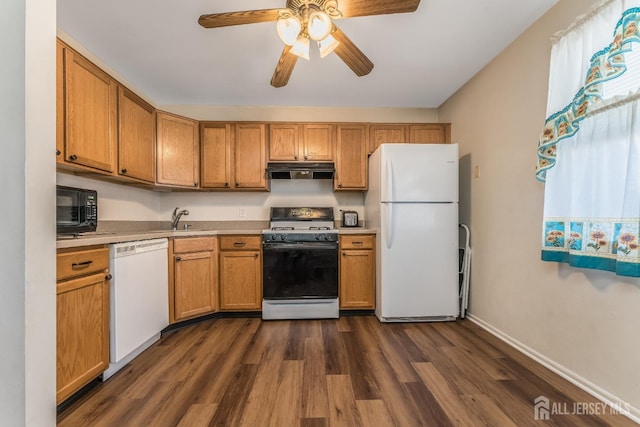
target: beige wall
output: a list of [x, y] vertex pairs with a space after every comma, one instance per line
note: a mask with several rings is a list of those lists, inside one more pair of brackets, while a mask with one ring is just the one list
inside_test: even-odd
[[[471, 315], [527, 347], [551, 365], [578, 379], [605, 397], [621, 399], [640, 409], [640, 341], [637, 337], [640, 324], [640, 280], [615, 276], [611, 273], [572, 268], [554, 263], [540, 262], [540, 248], [544, 185], [534, 179], [537, 139], [545, 118], [551, 34], [566, 27], [596, 1], [560, 0], [558, 4], [438, 109], [440, 121], [452, 122], [452, 139], [461, 145], [461, 220], [472, 225]], [[473, 179], [473, 169], [479, 167], [480, 176]]]

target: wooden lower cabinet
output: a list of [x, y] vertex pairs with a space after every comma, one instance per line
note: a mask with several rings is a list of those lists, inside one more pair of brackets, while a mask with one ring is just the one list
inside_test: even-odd
[[346, 235], [340, 237], [340, 309], [375, 309], [375, 235]]
[[170, 258], [170, 322], [172, 323], [203, 315], [212, 313], [216, 311], [217, 292], [217, 276], [216, 237], [196, 237], [194, 238], [179, 238], [171, 241], [169, 254]]
[[262, 297], [262, 267], [261, 236], [241, 236], [220, 236], [220, 309], [230, 311], [256, 311], [261, 309]]
[[57, 256], [56, 341], [56, 374], [57, 378], [56, 403], [60, 404], [74, 393], [104, 372], [109, 367], [109, 254], [107, 248], [93, 248], [86, 250], [60, 251]]

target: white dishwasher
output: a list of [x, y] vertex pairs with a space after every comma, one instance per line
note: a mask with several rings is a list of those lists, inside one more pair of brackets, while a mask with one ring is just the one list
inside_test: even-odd
[[110, 365], [103, 375], [104, 381], [114, 374], [160, 338], [160, 332], [169, 324], [168, 307], [168, 276], [167, 239], [146, 240], [114, 244], [110, 245], [110, 273], [112, 277], [110, 284]]

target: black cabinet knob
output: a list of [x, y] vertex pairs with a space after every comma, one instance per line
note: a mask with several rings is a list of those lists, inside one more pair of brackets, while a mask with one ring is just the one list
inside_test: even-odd
[[294, 160], [298, 160], [298, 156], [296, 154], [294, 157]]
[[235, 187], [239, 187], [239, 183], [236, 182], [235, 185]]
[[56, 156], [57, 156], [61, 155], [61, 151], [58, 149], [56, 149]]
[[340, 182], [338, 183], [338, 187], [342, 188], [340, 187], [342, 187], [342, 183]]
[[230, 185], [227, 181], [224, 185], [226, 187], [230, 187]]
[[174, 259], [177, 261], [181, 261], [183, 259], [179, 256], [178, 256]]
[[108, 281], [112, 279], [112, 275], [110, 274], [108, 274], [105, 276], [105, 281], [106, 279]]
[[257, 251], [255, 254], [255, 257], [258, 257], [259, 255], [259, 254]]
[[128, 173], [127, 172], [127, 170], [128, 169], [125, 168], [121, 169], [121, 173], [124, 174]]
[[74, 161], [78, 160], [77, 159], [77, 155], [74, 154], [69, 156], [69, 160]]

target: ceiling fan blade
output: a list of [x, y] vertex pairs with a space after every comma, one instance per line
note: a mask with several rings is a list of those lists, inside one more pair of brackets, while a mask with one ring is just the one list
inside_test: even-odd
[[262, 10], [257, 10], [233, 12], [201, 15], [197, 22], [204, 28], [213, 28], [246, 24], [266, 22], [277, 21], [280, 9], [264, 9]]
[[369, 74], [375, 66], [354, 43], [338, 28], [334, 24], [334, 30], [331, 34], [339, 43], [334, 52], [335, 52], [356, 75], [361, 76]]
[[298, 58], [295, 54], [291, 53], [290, 54], [291, 46], [285, 45], [282, 53], [275, 70], [273, 76], [271, 80], [271, 85], [277, 88], [286, 86], [292, 73]]
[[402, 13], [415, 12], [421, 0], [340, 0], [338, 8], [344, 18], [352, 17], [378, 15]]

